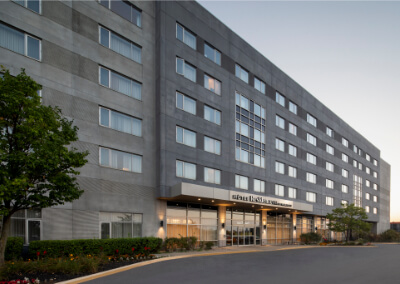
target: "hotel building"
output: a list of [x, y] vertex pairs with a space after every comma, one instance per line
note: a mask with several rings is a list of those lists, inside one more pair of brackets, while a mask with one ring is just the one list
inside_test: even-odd
[[365, 208], [375, 233], [389, 229], [390, 165], [381, 159], [379, 150], [276, 66], [197, 3], [193, 1], [60, 1], [0, 1], [0, 63], [16, 75], [24, 67], [28, 75], [43, 86], [41, 93], [44, 104], [56, 106], [79, 127], [79, 141], [73, 144], [77, 149], [89, 151], [88, 162], [81, 170], [77, 179], [84, 192], [80, 199], [64, 205], [40, 210], [21, 211], [13, 216], [12, 235], [24, 236], [26, 244], [34, 240], [109, 238], [145, 236], [171, 237], [195, 236], [204, 241], [212, 241], [220, 246], [291, 243], [304, 232], [318, 232], [331, 239], [342, 237], [328, 231], [326, 216], [332, 209], [352, 203]]

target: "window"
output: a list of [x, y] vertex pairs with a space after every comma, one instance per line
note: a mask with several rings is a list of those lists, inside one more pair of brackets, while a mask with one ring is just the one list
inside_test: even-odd
[[375, 158], [373, 161], [373, 164], [376, 166], [378, 166], [378, 162]]
[[35, 59], [39, 61], [41, 60], [41, 40], [18, 30], [0, 23], [0, 46], [4, 48], [8, 49], [12, 51], [29, 57]]
[[378, 178], [378, 174], [375, 170], [373, 173], [373, 177], [376, 178]]
[[357, 168], [358, 164], [359, 163], [355, 160], [353, 160], [353, 167]]
[[288, 197], [291, 198], [296, 199], [297, 197], [297, 189], [292, 187], [288, 187]]
[[348, 178], [349, 174], [349, 172], [347, 170], [343, 169], [342, 170], [342, 176], [346, 178]]
[[342, 190], [343, 193], [348, 193], [349, 191], [348, 192], [348, 187], [349, 186], [342, 184], [342, 188], [341, 186]]
[[295, 156], [296, 158], [297, 154], [297, 147], [290, 144], [289, 143], [289, 147], [288, 149], [289, 155]]
[[141, 11], [129, 3], [125, 1], [121, 0], [99, 0], [100, 4], [109, 9], [117, 14], [122, 17], [139, 27], [141, 27]]
[[275, 172], [277, 173], [284, 174], [285, 172], [285, 165], [283, 163], [276, 161], [275, 164]]
[[247, 137], [250, 137], [250, 129], [248, 125], [244, 123], [237, 120], [236, 119], [235, 127], [235, 131], [238, 133]]
[[134, 43], [111, 31], [103, 27], [99, 26], [99, 43], [104, 46], [130, 59], [136, 62], [141, 63], [141, 52], [142, 48]]
[[317, 126], [317, 122], [316, 118], [311, 115], [308, 113], [307, 114], [307, 122], [315, 127]]
[[216, 124], [219, 125], [221, 124], [221, 113], [220, 111], [206, 105], [204, 105], [204, 119], [211, 122]]
[[35, 12], [40, 14], [41, 12], [41, 0], [11, 0], [14, 2], [31, 10]]
[[204, 87], [209, 90], [213, 92], [218, 95], [221, 95], [221, 82], [218, 80], [206, 74], [204, 74]]
[[238, 147], [236, 147], [236, 160], [247, 163], [249, 163], [249, 152]]
[[247, 109], [245, 110], [250, 111], [250, 103], [249, 99], [248, 99], [242, 95], [236, 92], [235, 94], [236, 96], [236, 105], [240, 106], [242, 108]]
[[254, 88], [264, 94], [265, 94], [265, 83], [256, 77], [254, 77]]
[[248, 78], [249, 76], [248, 71], [247, 71], [239, 65], [237, 63], [235, 66], [235, 73], [236, 77], [240, 78], [242, 80], [247, 83], [248, 83]]
[[371, 159], [370, 155], [366, 153], [366, 159], [367, 161], [371, 161]]
[[307, 134], [307, 142], [315, 146], [317, 145], [317, 138], [314, 136], [308, 133]]
[[370, 181], [368, 180], [366, 180], [366, 187], [370, 187]]
[[377, 196], [373, 196], [373, 200], [374, 202], [378, 202], [378, 197]]
[[358, 151], [358, 147], [355, 145], [353, 145], [353, 150], [356, 154]]
[[370, 200], [370, 194], [369, 193], [365, 193], [365, 198], [366, 200]]
[[139, 100], [141, 100], [141, 93], [142, 85], [139, 83], [129, 78], [119, 74], [113, 71], [100, 66], [99, 68], [100, 72], [100, 84], [113, 90]]
[[368, 213], [370, 212], [370, 207], [369, 206], [365, 206], [365, 212]]
[[[261, 118], [264, 118], [265, 120], [265, 109], [261, 106], [258, 104], [254, 102], [254, 114]], [[258, 119], [256, 116], [255, 118], [256, 122]], [[262, 123], [265, 124], [265, 121]]]
[[275, 195], [280, 196], [284, 196], [284, 186], [276, 184], [275, 185]]
[[221, 141], [205, 136], [204, 137], [204, 150], [207, 152], [213, 153], [219, 155], [221, 154]]
[[243, 176], [239, 175], [236, 174], [235, 177], [235, 187], [241, 189], [248, 190], [248, 177]]
[[276, 149], [283, 152], [285, 151], [285, 142], [277, 138], [276, 139]]
[[176, 38], [184, 43], [193, 49], [196, 50], [196, 36], [191, 32], [180, 24], [176, 23]]
[[328, 162], [326, 162], [326, 170], [330, 171], [331, 172], [335, 171], [334, 170], [334, 165], [332, 163]]
[[359, 147], [358, 152], [358, 153], [361, 157], [362, 154], [362, 151]]
[[373, 209], [373, 214], [377, 214], [378, 209], [375, 207]]
[[333, 130], [331, 128], [327, 127], [326, 128], [326, 134], [331, 137], [333, 137]]
[[263, 132], [257, 129], [254, 129], [254, 140], [262, 143], [265, 143], [265, 137]]
[[100, 157], [100, 165], [103, 166], [130, 172], [141, 173], [142, 171], [142, 156], [137, 155], [107, 148], [99, 147]]
[[344, 200], [342, 200], [341, 203], [342, 207], [347, 207], [348, 205], [348, 201]]
[[327, 144], [326, 145], [326, 152], [332, 155], [334, 155], [334, 148], [331, 146]]
[[360, 176], [354, 175], [353, 176], [353, 202], [356, 207], [362, 207], [362, 179]]
[[345, 145], [343, 146], [348, 147], [348, 140], [342, 137], [342, 145]]
[[27, 244], [32, 241], [41, 240], [41, 220], [42, 218], [41, 213], [41, 209], [27, 209], [29, 210], [24, 209], [16, 212], [11, 216], [10, 233], [10, 237], [18, 237], [22, 238], [24, 243]]
[[142, 237], [142, 214], [122, 213], [101, 212], [99, 217], [101, 230], [100, 235], [100, 239], [119, 238], [125, 238]]
[[371, 174], [369, 173], [371, 172], [369, 167], [365, 167], [365, 170], [367, 174]]
[[204, 45], [204, 56], [209, 59], [213, 61], [215, 63], [219, 65], [221, 65], [221, 53], [216, 49], [210, 45], [206, 43]]
[[316, 193], [310, 192], [306, 192], [306, 201], [315, 203], [316, 201]]
[[281, 117], [277, 115], [276, 116], [276, 126], [277, 126], [282, 129], [285, 129], [285, 120]]
[[330, 179], [326, 179], [326, 187], [332, 189], [334, 188], [334, 182], [331, 180]]
[[346, 154], [342, 153], [342, 161], [346, 162], [347, 164], [348, 162], [348, 156]]
[[276, 102], [282, 106], [285, 107], [285, 97], [279, 93], [277, 91], [276, 94]]
[[334, 204], [334, 200], [333, 197], [326, 196], [326, 205], [331, 206], [335, 205]]
[[316, 175], [311, 173], [306, 172], [308, 173], [306, 173], [306, 178], [307, 182], [311, 183], [316, 184]]
[[293, 134], [293, 135], [297, 136], [297, 126], [291, 123], [289, 123], [289, 133]]
[[315, 155], [308, 153], [307, 152], [306, 159], [307, 157], [307, 162], [311, 163], [312, 164], [316, 165], [317, 157]]
[[176, 92], [176, 107], [178, 108], [194, 115], [196, 115], [196, 101], [187, 96], [183, 94], [182, 93]]
[[137, 136], [142, 136], [142, 120], [108, 109], [101, 107], [99, 109], [99, 121], [100, 125], [119, 131], [131, 134]]
[[260, 167], [265, 168], [265, 158], [257, 154], [254, 154], [254, 165]]
[[378, 185], [374, 183], [373, 185], [373, 189], [376, 190], [378, 190]]
[[297, 115], [297, 105], [291, 101], [289, 101], [289, 111]]
[[221, 184], [221, 172], [220, 170], [204, 167], [204, 181], [208, 183], [219, 184]]
[[176, 160], [176, 176], [193, 180], [196, 180], [196, 165], [191, 163]]
[[254, 190], [255, 192], [259, 192], [264, 193], [265, 191], [265, 181], [257, 180], [259, 179], [254, 179]]
[[177, 126], [176, 127], [176, 142], [192, 147], [196, 148], [196, 133], [187, 129]]
[[288, 166], [288, 176], [295, 178], [297, 178], [297, 168], [290, 166]]
[[181, 75], [190, 80], [194, 82], [196, 82], [196, 68], [186, 62], [185, 61], [184, 59], [177, 57], [176, 58], [176, 72]]
[[358, 163], [358, 169], [361, 170], [362, 170], [363, 165], [361, 164], [363, 163]]

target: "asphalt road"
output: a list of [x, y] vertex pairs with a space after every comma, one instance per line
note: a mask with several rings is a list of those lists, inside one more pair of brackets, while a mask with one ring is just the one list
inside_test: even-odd
[[140, 284], [169, 283], [231, 283], [235, 284], [260, 283], [293, 283], [344, 284], [348, 283], [355, 284], [373, 284], [400, 283], [400, 245], [378, 245], [378, 247], [325, 247], [236, 254], [205, 256], [173, 260], [156, 263], [86, 282], [85, 284], [136, 283]]

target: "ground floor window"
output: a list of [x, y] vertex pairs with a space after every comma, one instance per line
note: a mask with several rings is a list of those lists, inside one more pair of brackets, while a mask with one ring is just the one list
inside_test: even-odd
[[267, 212], [267, 244], [286, 244], [292, 241], [292, 233], [291, 235], [292, 229], [293, 220], [292, 222], [292, 215], [288, 214], [284, 214], [276, 212]]
[[218, 219], [218, 214], [217, 207], [213, 206], [194, 204], [179, 203], [173, 202], [167, 202], [167, 237], [170, 238], [189, 237], [194, 236], [200, 241], [212, 241], [216, 243], [218, 239], [217, 229]]
[[260, 214], [258, 211], [257, 213], [252, 210], [243, 210], [226, 207], [226, 242], [227, 246], [238, 245], [249, 245], [260, 244], [261, 239], [260, 230]]
[[24, 243], [27, 244], [33, 241], [41, 239], [41, 209], [28, 209], [24, 210], [20, 210], [12, 215], [11, 220], [10, 236], [15, 237], [20, 237], [24, 239]]
[[132, 213], [120, 213], [104, 212], [100, 212], [100, 239], [117, 238], [126, 238], [141, 237], [142, 233], [142, 214]]

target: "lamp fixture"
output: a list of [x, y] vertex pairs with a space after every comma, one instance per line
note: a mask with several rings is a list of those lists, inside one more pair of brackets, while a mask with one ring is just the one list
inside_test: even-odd
[[266, 229], [266, 225], [263, 225], [264, 231]]
[[222, 228], [225, 228], [225, 223], [222, 223]]
[[164, 225], [164, 221], [162, 219], [160, 222], [160, 227], [163, 227]]
[[296, 226], [293, 227], [294, 231], [296, 231]]

